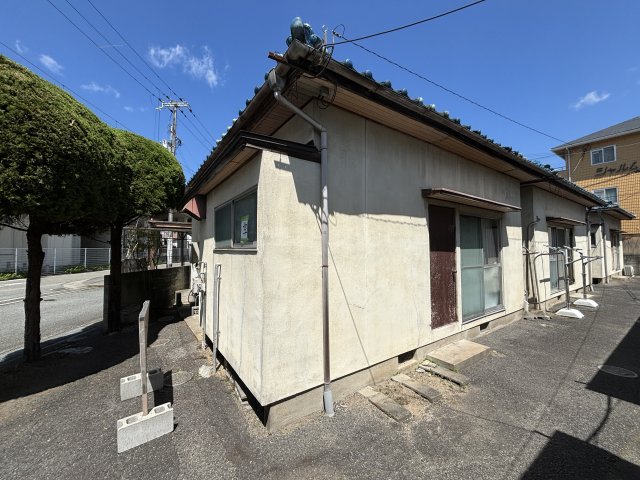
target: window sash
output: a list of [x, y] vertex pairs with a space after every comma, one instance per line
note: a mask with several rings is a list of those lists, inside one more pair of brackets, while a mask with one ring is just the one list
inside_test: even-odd
[[460, 238], [462, 313], [463, 321], [469, 321], [502, 308], [502, 272], [500, 256], [501, 252], [499, 229], [499, 224], [498, 220], [470, 216], [460, 215]]
[[591, 150], [591, 164], [596, 165], [604, 163], [610, 163], [616, 161], [616, 149], [615, 145], [611, 145], [613, 146], [609, 146]]
[[237, 197], [227, 203], [220, 206], [214, 210], [214, 228], [215, 248], [255, 248], [257, 241], [257, 189], [254, 190]]

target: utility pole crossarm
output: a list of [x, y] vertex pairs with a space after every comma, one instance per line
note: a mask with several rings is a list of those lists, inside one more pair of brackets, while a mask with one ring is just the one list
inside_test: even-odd
[[172, 117], [171, 123], [169, 127], [170, 138], [169, 142], [163, 141], [163, 145], [175, 156], [177, 148], [181, 143], [181, 142], [177, 136], [177, 112], [182, 108], [189, 108], [189, 103], [185, 101], [177, 101], [171, 100], [167, 102], [163, 101], [157, 109], [160, 110], [164, 108], [168, 108], [171, 111]]

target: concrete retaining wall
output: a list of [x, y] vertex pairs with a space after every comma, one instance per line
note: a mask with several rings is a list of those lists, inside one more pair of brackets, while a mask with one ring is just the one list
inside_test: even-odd
[[[134, 320], [142, 306], [143, 302], [148, 299], [151, 301], [151, 310], [157, 312], [173, 306], [175, 291], [190, 288], [190, 265], [180, 267], [124, 273], [122, 275], [121, 310], [122, 322], [126, 323]], [[104, 276], [104, 284], [103, 323], [106, 329], [106, 323], [111, 282], [109, 274]]]

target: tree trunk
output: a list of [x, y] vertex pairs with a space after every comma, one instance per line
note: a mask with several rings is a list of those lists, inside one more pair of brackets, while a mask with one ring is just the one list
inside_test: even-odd
[[42, 249], [41, 242], [42, 231], [36, 221], [31, 221], [27, 230], [28, 258], [28, 267], [24, 305], [25, 313], [24, 357], [27, 362], [31, 362], [40, 359], [40, 322], [41, 280], [42, 266], [44, 258], [44, 253]]
[[121, 327], [120, 315], [121, 307], [122, 275], [122, 234], [123, 226], [122, 222], [117, 222], [112, 225], [110, 230], [111, 236], [111, 250], [110, 279], [107, 330], [110, 332], [118, 331]]

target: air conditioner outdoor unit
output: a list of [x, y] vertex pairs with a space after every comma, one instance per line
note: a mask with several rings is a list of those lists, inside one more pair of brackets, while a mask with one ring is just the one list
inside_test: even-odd
[[627, 265], [628, 266], [624, 266], [623, 271], [624, 276], [634, 277], [634, 268], [633, 266]]

